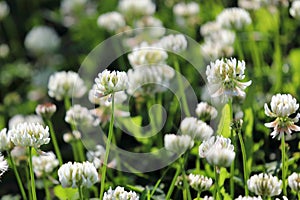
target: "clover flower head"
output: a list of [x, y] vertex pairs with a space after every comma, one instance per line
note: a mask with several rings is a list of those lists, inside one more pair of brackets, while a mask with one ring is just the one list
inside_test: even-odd
[[93, 164], [89, 162], [85, 162], [81, 163], [76, 162], [72, 163], [73, 162], [69, 162], [67, 163], [62, 165], [58, 170], [58, 174], [59, 180], [63, 188], [68, 187], [76, 188], [80, 186], [86, 187], [89, 188], [98, 181], [98, 175], [97, 170]]
[[233, 45], [220, 42], [216, 43], [215, 42], [210, 40], [206, 40], [205, 42], [200, 45], [200, 51], [203, 57], [207, 60], [214, 60], [223, 57], [228, 57], [233, 55], [234, 51]]
[[5, 1], [1, 1], [0, 4], [0, 21], [6, 17], [9, 13], [10, 12], [10, 8], [9, 7]]
[[211, 120], [216, 118], [218, 113], [215, 107], [214, 107], [210, 105], [206, 102], [199, 102], [201, 103], [197, 104], [196, 110], [195, 110], [198, 117], [199, 118], [205, 120], [203, 121], [207, 120]]
[[166, 149], [167, 150], [171, 152], [179, 154], [183, 154], [186, 150], [192, 148], [194, 144], [193, 139], [188, 135], [180, 135], [170, 134], [166, 134], [164, 137], [164, 145]]
[[199, 192], [207, 190], [209, 190], [212, 185], [213, 182], [211, 178], [206, 177], [202, 175], [189, 174], [188, 178], [189, 184], [191, 187]]
[[293, 172], [288, 178], [288, 184], [290, 188], [294, 191], [299, 192], [300, 190], [300, 173]]
[[117, 186], [114, 190], [110, 187], [109, 190], [104, 193], [104, 195], [103, 200], [139, 200], [139, 195], [132, 191], [125, 191], [124, 187]]
[[193, 16], [198, 14], [200, 10], [199, 5], [195, 2], [190, 2], [186, 3], [182, 2], [177, 4], [173, 7], [173, 12], [176, 16], [185, 17]]
[[207, 162], [213, 165], [221, 167], [226, 167], [230, 166], [233, 161], [235, 157], [234, 147], [231, 143], [231, 141], [229, 138], [225, 138], [222, 136], [213, 136], [207, 140], [203, 141], [201, 145], [199, 147], [199, 156], [202, 158], [206, 158]]
[[167, 65], [157, 65], [159, 66], [152, 65], [154, 66], [140, 67], [133, 69], [128, 70], [129, 87], [127, 91], [129, 95], [130, 94], [136, 97], [139, 96], [150, 96], [156, 93], [158, 93], [166, 91], [170, 84], [171, 79], [174, 77], [175, 73], [174, 69]]
[[217, 20], [216, 20], [222, 27], [230, 29], [239, 30], [243, 29], [246, 26], [252, 23], [252, 19], [251, 19], [250, 15], [245, 9], [241, 8], [233, 7], [235, 8], [227, 8], [222, 11], [217, 17]]
[[9, 55], [10, 49], [8, 45], [6, 44], [0, 44], [0, 58], [5, 58]]
[[100, 122], [100, 121], [96, 115], [95, 115], [89, 110], [85, 107], [80, 106], [82, 105], [76, 104], [75, 104], [68, 110], [65, 117], [65, 121], [70, 124], [72, 124], [78, 126], [82, 126], [86, 127], [93, 126], [97, 126]]
[[[162, 37], [165, 33], [165, 29], [161, 20], [153, 16], [143, 16], [143, 17], [135, 21], [135, 25], [134, 23], [136, 29], [135, 31], [141, 35], [148, 35], [152, 37], [150, 38], [158, 38]], [[152, 28], [147, 28], [150, 27]], [[146, 33], [148, 34], [145, 34]]]
[[38, 123], [31, 123], [23, 122], [25, 123], [20, 123], [15, 126], [10, 130], [9, 130], [8, 134], [10, 134], [11, 140], [16, 146], [29, 147], [39, 148], [42, 145], [47, 144], [50, 142], [49, 133], [49, 129], [47, 125], [45, 128], [40, 124]]
[[53, 52], [59, 47], [60, 43], [60, 39], [55, 30], [50, 27], [46, 26], [38, 26], [33, 28], [32, 28], [28, 34], [26, 35], [24, 43], [25, 47], [30, 51], [38, 55], [41, 54], [45, 54]]
[[189, 135], [192, 139], [196, 140], [200, 140], [202, 141], [210, 138], [213, 134], [213, 129], [208, 125], [204, 122], [193, 117], [187, 117], [183, 119], [180, 125], [180, 129], [182, 134], [185, 135]]
[[299, 108], [299, 104], [298, 104], [296, 99], [289, 94], [277, 94], [272, 97], [270, 104], [271, 105], [270, 109], [267, 104], [264, 105], [265, 113], [268, 117], [276, 118], [273, 122], [267, 123], [265, 123], [265, 126], [269, 128], [274, 128], [274, 131], [270, 135], [274, 138], [279, 135], [278, 139], [282, 139], [281, 138], [285, 133], [289, 136], [291, 135], [292, 131], [300, 132], [300, 127], [294, 124], [299, 121], [300, 115], [298, 112], [294, 118], [290, 118], [290, 115], [295, 114]]
[[187, 40], [183, 34], [175, 34], [177, 35], [172, 34], [170, 35], [168, 35], [160, 39], [159, 44], [162, 48], [175, 53], [185, 51], [187, 47]]
[[42, 120], [41, 116], [37, 115], [24, 115], [18, 114], [14, 116], [9, 120], [8, 126], [9, 124], [9, 129], [11, 129], [18, 124], [21, 123], [27, 122], [28, 123], [38, 123], [42, 125], [44, 125], [43, 118]]
[[57, 109], [55, 104], [51, 103], [43, 103], [45, 104], [41, 104], [37, 105], [36, 110], [35, 110], [38, 115], [47, 119], [50, 119], [52, 116], [56, 111], [56, 109]]
[[37, 156], [33, 156], [32, 159], [33, 169], [37, 177], [41, 177], [44, 175], [51, 173], [59, 164], [59, 162], [53, 152], [42, 153], [44, 154]]
[[128, 58], [130, 63], [134, 68], [142, 66], [145, 66], [163, 64], [165, 63], [167, 58], [168, 58], [168, 55], [165, 50], [164, 50], [157, 45], [149, 45], [148, 43], [144, 42], [138, 46], [133, 48], [133, 50], [129, 55], [128, 53]]
[[126, 26], [126, 23], [124, 18], [123, 15], [118, 12], [114, 11], [112, 12], [110, 12], [100, 15], [97, 20], [97, 25], [100, 27], [102, 27], [111, 32], [116, 32], [122, 28]]
[[223, 29], [219, 23], [215, 21], [210, 21], [206, 23], [202, 25], [201, 24], [200, 30], [200, 34], [205, 37], [206, 36], [208, 36], [215, 32], [217, 32], [222, 29]]
[[51, 75], [48, 82], [48, 93], [50, 97], [54, 98], [59, 101], [62, 100], [67, 97], [80, 98], [84, 95], [86, 91], [86, 87], [83, 80], [82, 80], [78, 74], [78, 73], [71, 71], [65, 72], [67, 71], [60, 71], [62, 72], [57, 72]]
[[294, 1], [293, 1], [289, 10], [290, 15], [297, 19], [300, 19], [300, 1], [298, 0]]
[[105, 69], [103, 72], [99, 73], [97, 78], [95, 78], [95, 82], [96, 86], [95, 94], [100, 97], [101, 97], [120, 91], [126, 90], [128, 86], [128, 78], [126, 72], [114, 71], [111, 72], [111, 71]]
[[279, 195], [281, 192], [282, 181], [280, 180], [275, 176], [273, 176], [269, 174], [263, 173], [259, 173], [261, 174], [256, 174], [250, 177], [250, 178], [247, 182], [247, 183], [249, 190], [253, 192], [257, 195], [272, 197], [273, 196]]
[[244, 196], [244, 197], [240, 195], [239, 197], [234, 200], [262, 200], [262, 198], [260, 196], [256, 197]]
[[207, 66], [206, 73], [208, 82], [208, 86], [213, 97], [218, 97], [222, 96], [223, 102], [234, 96], [236, 96], [244, 98], [246, 94], [244, 90], [250, 85], [251, 85], [252, 81], [245, 82], [241, 82], [245, 77], [244, 72], [246, 68], [244, 60], [241, 61], [234, 58], [226, 59], [218, 59], [214, 62], [212, 62]]
[[121, 13], [122, 13], [126, 16], [131, 17], [138, 17], [146, 15], [151, 15], [155, 12], [156, 6], [151, 0], [138, 0], [140, 1], [132, 0], [120, 0], [119, 3], [118, 7]]
[[0, 179], [1, 177], [8, 169], [8, 164], [4, 157], [5, 156], [2, 156], [1, 152], [0, 155]]
[[11, 150], [14, 146], [12, 142], [11, 141], [11, 136], [12, 135], [8, 134], [7, 128], [5, 128], [1, 130], [0, 133], [0, 152], [3, 151]]

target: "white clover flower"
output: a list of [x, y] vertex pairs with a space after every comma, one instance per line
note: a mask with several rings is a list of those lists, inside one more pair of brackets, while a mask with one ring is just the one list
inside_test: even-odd
[[188, 135], [180, 135], [170, 134], [166, 134], [164, 137], [164, 145], [166, 149], [167, 150], [173, 152], [173, 153], [182, 154], [188, 149], [192, 148], [194, 144], [193, 139]]
[[30, 51], [38, 55], [41, 54], [45, 54], [53, 52], [60, 46], [60, 39], [55, 30], [50, 27], [44, 26], [37, 26], [30, 30], [30, 32], [26, 35], [24, 43], [25, 47]]
[[236, 197], [235, 200], [262, 200], [262, 198], [260, 196], [256, 197], [244, 196], [244, 197], [240, 195], [237, 199]]
[[102, 97], [119, 91], [126, 90], [128, 86], [128, 78], [126, 73], [125, 72], [113, 71], [112, 72], [105, 69], [103, 72], [99, 73], [97, 78], [95, 78], [95, 82], [96, 86], [95, 95], [99, 96], [97, 97]]
[[36, 109], [35, 110], [38, 115], [47, 119], [51, 118], [52, 116], [56, 111], [56, 109], [57, 109], [55, 104], [51, 103], [43, 103], [45, 104], [41, 104], [37, 105]]
[[233, 161], [235, 157], [234, 147], [231, 143], [231, 141], [229, 138], [225, 138], [222, 136], [212, 136], [211, 138], [203, 142], [199, 147], [199, 156], [202, 158], [206, 158], [207, 162], [213, 165], [221, 167], [226, 167], [230, 166]]
[[[152, 16], [145, 16], [139, 19], [134, 22], [134, 28], [136, 28], [136, 30], [135, 31], [141, 35], [144, 35], [146, 33], [153, 38], [158, 38], [162, 37], [165, 33], [165, 29], [161, 20]], [[151, 27], [148, 29], [146, 28]]]
[[212, 185], [213, 182], [211, 178], [206, 177], [202, 175], [189, 174], [188, 178], [189, 184], [191, 187], [199, 192], [207, 190], [209, 190]]
[[208, 40], [206, 41], [200, 45], [200, 50], [203, 57], [207, 60], [214, 60], [223, 57], [229, 57], [233, 55], [234, 51], [233, 45], [226, 44], [218, 42], [219, 43], [216, 43], [213, 41]]
[[79, 9], [77, 8], [84, 6], [87, 2], [89, 0], [63, 0], [61, 3], [60, 8], [61, 12], [65, 15], [65, 14], [69, 14], [75, 12], [77, 12], [75, 11]]
[[222, 29], [223, 29], [220, 24], [215, 21], [210, 21], [206, 23], [202, 25], [201, 24], [200, 30], [200, 34], [205, 37], [206, 36], [207, 36], [215, 32], [217, 32], [221, 30]]
[[37, 156], [33, 156], [32, 159], [33, 169], [37, 177], [42, 177], [42, 176], [50, 173], [59, 165], [59, 161], [56, 158], [55, 154], [52, 152], [42, 153], [44, 154]]
[[27, 149], [26, 147], [16, 146], [10, 151], [11, 155], [15, 162], [17, 166], [21, 164], [20, 163], [25, 161], [26, 163], [28, 160], [27, 153]]
[[8, 169], [8, 164], [4, 157], [5, 156], [2, 156], [1, 152], [0, 155], [0, 179], [1, 177]]
[[296, 192], [300, 192], [300, 173], [293, 172], [288, 178], [288, 184], [291, 189]]
[[20, 123], [15, 126], [11, 129], [9, 130], [8, 134], [10, 134], [11, 140], [16, 146], [31, 147], [38, 148], [42, 145], [47, 144], [50, 142], [49, 133], [49, 129], [47, 125], [45, 129], [41, 124], [37, 123], [31, 123], [23, 122], [25, 123]]
[[195, 111], [197, 116], [198, 116], [198, 118], [206, 120], [211, 120], [216, 118], [218, 113], [215, 107], [214, 107], [210, 105], [206, 102], [200, 102], [197, 106]]
[[239, 82], [245, 78], [244, 72], [246, 67], [244, 61], [237, 60], [234, 58], [229, 59], [225, 58], [220, 60], [219, 59], [214, 62], [212, 62], [207, 66], [206, 73], [208, 82], [208, 86], [213, 97], [217, 97], [222, 96], [223, 101], [234, 96], [245, 97], [246, 94], [244, 90], [250, 85], [251, 85], [252, 81], [244, 82]]
[[187, 46], [187, 40], [183, 34], [175, 34], [177, 35], [172, 34], [167, 36], [166, 36], [160, 39], [159, 44], [163, 49], [173, 52], [178, 53], [176, 52], [181, 52], [185, 50], [186, 50]]
[[200, 10], [199, 5], [195, 2], [189, 2], [187, 3], [181, 2], [177, 4], [173, 7], [173, 13], [177, 16], [184, 17], [188, 17], [193, 16], [198, 14]]
[[201, 141], [209, 139], [213, 134], [213, 129], [208, 125], [204, 122], [193, 117], [185, 117], [181, 122], [180, 127], [181, 133], [185, 135], [189, 135], [192, 139], [197, 140], [201, 140]]
[[252, 23], [252, 21], [250, 15], [245, 9], [241, 8], [233, 7], [235, 8], [227, 8], [222, 11], [217, 17], [216, 21], [221, 24], [222, 27], [230, 29], [239, 30], [243, 29], [246, 26]]
[[108, 191], [107, 190], [104, 194], [103, 200], [139, 200], [139, 195], [132, 191], [126, 192], [128, 191], [125, 191], [124, 187], [117, 186], [113, 191], [111, 187], [110, 187]]
[[152, 46], [148, 44], [145, 42], [142, 43], [142, 44], [134, 48], [132, 52], [129, 55], [128, 53], [128, 58], [130, 63], [134, 68], [142, 66], [154, 65], [163, 64], [165, 63], [167, 58], [168, 58], [168, 55], [165, 50], [164, 50], [157, 46]]
[[[105, 149], [102, 145], [96, 145], [95, 150], [93, 151], [88, 151], [86, 155], [89, 162], [93, 163], [97, 170], [98, 169], [101, 167], [102, 167], [105, 155], [106, 150]], [[111, 168], [116, 166], [116, 159], [113, 159], [113, 160], [109, 162], [107, 166]]]
[[76, 130], [71, 131], [73, 132], [68, 132], [64, 134], [63, 133], [63, 138], [64, 142], [69, 143], [75, 140], [80, 140], [82, 136], [80, 131]]
[[79, 163], [77, 162], [71, 163], [73, 162], [69, 162], [67, 163], [62, 165], [58, 170], [58, 174], [59, 180], [61, 183], [62, 187], [70, 187], [75, 188], [80, 187], [80, 186], [89, 188], [98, 181], [98, 175], [97, 171], [95, 167], [92, 163], [88, 162]]
[[[288, 200], [289, 199], [285, 196], [282, 196], [282, 200]], [[275, 200], [281, 200], [280, 198], [276, 198]]]
[[129, 95], [130, 94], [136, 97], [139, 96], [150, 96], [156, 93], [162, 92], [166, 91], [170, 84], [171, 79], [174, 77], [175, 73], [174, 69], [170, 67], [167, 65], [160, 65], [158, 66], [151, 66], [135, 68], [136, 69], [131, 69], [128, 71], [129, 87], [127, 91]]
[[150, 15], [154, 14], [156, 7], [156, 5], [150, 0], [137, 0], [139, 1], [133, 0], [120, 0], [118, 6], [119, 11], [130, 18], [133, 17], [137, 17], [146, 15]]
[[77, 126], [83, 126], [87, 127], [91, 126], [95, 126], [99, 125], [100, 121], [92, 112], [85, 107], [80, 106], [82, 105], [76, 104], [75, 104], [68, 110], [65, 117], [65, 121], [70, 124]]
[[80, 98], [85, 94], [86, 90], [87, 90], [83, 80], [82, 80], [76, 72], [71, 71], [65, 72], [67, 71], [60, 71], [62, 72], [57, 72], [51, 75], [48, 82], [48, 93], [50, 97], [54, 98], [59, 101], [64, 99], [66, 97]]
[[213, 32], [208, 35], [204, 37], [205, 42], [209, 42], [218, 43], [221, 45], [219, 46], [233, 46], [233, 45], [235, 41], [235, 33], [233, 31], [224, 29], [220, 29], [220, 30]]
[[250, 178], [247, 182], [247, 183], [249, 190], [253, 192], [257, 195], [272, 197], [273, 196], [279, 195], [281, 192], [282, 181], [280, 180], [275, 176], [273, 178], [273, 176], [269, 174], [262, 173], [260, 174], [256, 174], [250, 177]]
[[245, 9], [250, 10], [257, 10], [262, 7], [262, 2], [263, 4], [262, 0], [239, 0], [238, 2], [238, 6]]
[[11, 135], [7, 133], [7, 128], [5, 128], [1, 130], [0, 133], [0, 152], [3, 151], [11, 150], [13, 147], [14, 146], [12, 142], [11, 141]]
[[289, 10], [290, 15], [297, 19], [300, 19], [300, 1], [298, 0], [294, 1], [293, 1]]
[[123, 15], [117, 12], [113, 11], [114, 12], [110, 12], [100, 15], [97, 20], [97, 25], [100, 27], [102, 27], [111, 32], [116, 32], [122, 28], [126, 26], [126, 23], [124, 18]]
[[0, 57], [3, 58], [7, 57], [10, 51], [10, 49], [8, 45], [6, 44], [0, 44]]
[[18, 124], [21, 123], [27, 122], [28, 123], [38, 123], [44, 125], [43, 119], [40, 116], [36, 115], [23, 115], [19, 114], [14, 116], [9, 120], [9, 129], [11, 129]]
[[265, 123], [265, 126], [269, 128], [274, 128], [274, 130], [271, 134], [272, 138], [274, 138], [278, 135], [279, 135], [278, 139], [280, 139], [284, 134], [285, 133], [289, 136], [291, 135], [292, 131], [300, 132], [300, 127], [294, 124], [299, 121], [300, 116], [299, 112], [294, 118], [290, 118], [289, 116], [296, 113], [299, 107], [299, 104], [298, 104], [296, 99], [294, 98], [289, 94], [277, 94], [272, 97], [271, 104], [271, 111], [266, 103], [264, 106], [265, 112], [265, 114], [270, 117], [276, 118], [273, 122], [267, 123]]
[[1, 1], [0, 4], [0, 21], [6, 17], [9, 13], [10, 12], [10, 8], [9, 7], [5, 1]]

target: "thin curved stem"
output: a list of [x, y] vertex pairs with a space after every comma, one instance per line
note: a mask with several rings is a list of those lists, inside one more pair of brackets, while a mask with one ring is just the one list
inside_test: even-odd
[[171, 196], [173, 192], [177, 178], [179, 175], [181, 170], [180, 166], [176, 166], [176, 171], [171, 183], [171, 184], [167, 193], [166, 199], [170, 199]]
[[215, 200], [219, 200], [220, 199], [220, 195], [219, 180], [219, 173], [217, 171], [217, 166], [214, 167], [215, 181], [215, 185], [214, 198]]
[[285, 196], [287, 196], [286, 183], [286, 168], [287, 170], [286, 164], [286, 160], [285, 156], [286, 158], [285, 147], [285, 137], [283, 133], [281, 140], [281, 144], [282, 158], [282, 178], [283, 194]]
[[78, 186], [78, 191], [80, 200], [83, 200], [83, 196], [82, 187], [80, 186]]
[[59, 163], [60, 167], [63, 163], [63, 162], [60, 150], [57, 142], [56, 135], [54, 131], [53, 125], [51, 121], [52, 120], [46, 119], [45, 120], [46, 123], [49, 128], [52, 141], [52, 143], [54, 147], [55, 153], [57, 156]]
[[156, 183], [152, 190], [151, 194], [150, 195], [150, 199], [154, 194], [155, 192], [162, 180], [163, 179], [170, 168], [169, 166], [164, 172], [162, 176]]
[[32, 152], [33, 148], [31, 147], [29, 147], [29, 164], [30, 176], [31, 188], [32, 198], [33, 200], [37, 200], [36, 192], [35, 181], [34, 173], [33, 169], [32, 160]]
[[249, 194], [248, 188], [247, 185], [248, 176], [247, 163], [246, 164], [247, 160], [245, 147], [241, 133], [240, 131], [238, 134], [238, 135], [240, 143], [242, 154], [243, 163], [244, 179], [244, 184], [245, 196], [248, 196]]
[[7, 152], [8, 158], [12, 167], [17, 180], [18, 185], [21, 193], [22, 197], [23, 200], [27, 200], [27, 197], [22, 183], [19, 173], [12, 157], [10, 152], [8, 150]]
[[43, 179], [45, 192], [46, 200], [51, 200], [50, 192], [49, 189], [47, 181], [48, 181], [45, 174], [43, 174]]
[[108, 137], [106, 145], [106, 149], [105, 156], [103, 164], [101, 177], [100, 194], [100, 199], [103, 199], [103, 197], [105, 185], [106, 172], [108, 159], [110, 148], [112, 138], [113, 134], [114, 115], [114, 94], [112, 94], [112, 102], [111, 117], [110, 121]]

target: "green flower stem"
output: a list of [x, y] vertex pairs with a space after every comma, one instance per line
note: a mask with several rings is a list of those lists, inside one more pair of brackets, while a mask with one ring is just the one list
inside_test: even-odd
[[50, 191], [49, 192], [48, 181], [46, 175], [47, 174], [43, 174], [43, 179], [45, 192], [46, 200], [51, 200]]
[[59, 163], [60, 167], [63, 163], [63, 162], [60, 150], [57, 142], [56, 135], [54, 131], [53, 125], [50, 119], [44, 119], [46, 123], [46, 124], [49, 128], [52, 141], [52, 143], [54, 147], [55, 152], [57, 156]]
[[37, 200], [36, 192], [35, 181], [34, 173], [33, 169], [32, 160], [32, 155], [33, 147], [29, 147], [28, 150], [29, 148], [29, 164], [30, 176], [31, 188], [32, 198], [33, 200]]
[[214, 198], [215, 200], [219, 200], [221, 199], [220, 196], [219, 180], [219, 174], [217, 170], [218, 170], [217, 167], [217, 166], [214, 167], [215, 181], [215, 185]]
[[[231, 199], [234, 199], [234, 191], [235, 193], [234, 186], [234, 179], [235, 165], [235, 161], [234, 159], [230, 167], [230, 193]], [[228, 101], [229, 107], [230, 120], [232, 123], [233, 119], [233, 114], [232, 103], [232, 99], [229, 99], [229, 103]], [[234, 132], [235, 131], [231, 130], [231, 140], [234, 146], [234, 149], [236, 149], [236, 142]]]
[[100, 199], [103, 199], [103, 197], [105, 185], [106, 172], [108, 159], [110, 148], [110, 146], [113, 134], [114, 115], [114, 94], [112, 94], [112, 102], [111, 117], [110, 121], [108, 137], [106, 145], [106, 149], [105, 156], [102, 169], [101, 177], [100, 194]]
[[72, 148], [74, 160], [77, 161], [79, 161], [79, 158], [76, 146], [76, 141], [71, 141], [71, 143], [70, 143]]
[[300, 191], [297, 192], [298, 200], [300, 200]]
[[243, 138], [240, 131], [239, 130], [238, 135], [240, 144], [242, 153], [243, 164], [244, 178], [244, 184], [245, 196], [248, 196], [249, 194], [248, 188], [247, 185], [247, 181], [249, 178], [248, 176], [247, 163], [246, 164], [247, 160], [245, 146], [243, 140]]
[[179, 176], [181, 169], [181, 168], [178, 164], [176, 167], [176, 171], [171, 183], [171, 184], [167, 193], [166, 199], [171, 199], [171, 196], [173, 192], [178, 175]]
[[278, 12], [273, 16], [276, 17], [276, 31], [274, 37], [274, 52], [273, 56], [275, 71], [274, 69], [276, 76], [276, 80], [274, 84], [273, 91], [276, 92], [280, 91], [282, 86], [282, 55], [280, 41], [280, 12]]
[[80, 200], [83, 200], [83, 195], [82, 186], [78, 186], [78, 191]]
[[183, 192], [185, 199], [191, 200], [191, 196], [188, 182], [187, 182], [185, 170], [185, 163], [187, 163], [187, 159], [189, 154], [190, 153], [186, 152], [183, 158], [181, 158], [182, 163], [180, 164], [181, 168], [182, 175], [183, 177], [183, 185], [184, 187]]
[[64, 99], [64, 103], [65, 109], [67, 112], [69, 110], [71, 106], [71, 102], [69, 98], [69, 97], [66, 96]]
[[236, 33], [235, 43], [238, 56], [238, 57], [240, 60], [244, 60], [244, 55], [242, 47], [240, 38], [239, 37], [239, 32]]
[[184, 112], [187, 117], [191, 116], [188, 105], [186, 97], [184, 90], [184, 86], [180, 75], [181, 75], [179, 64], [177, 59], [174, 55], [174, 66], [176, 73], [177, 80], [180, 94], [182, 100], [183, 108]]
[[197, 198], [195, 199], [200, 200], [201, 192], [202, 191], [198, 191], [197, 194]]
[[151, 198], [154, 194], [155, 192], [162, 180], [163, 179], [170, 168], [169, 166], [164, 172], [160, 179], [156, 182], [155, 186], [154, 186], [150, 195], [150, 200]]
[[18, 171], [14, 161], [12, 157], [10, 152], [8, 150], [7, 152], [9, 162], [10, 160], [11, 167], [12, 167], [17, 180], [18, 185], [21, 193], [22, 197], [23, 200], [27, 200], [27, 198], [22, 182]]
[[76, 140], [76, 145], [78, 150], [79, 160], [80, 161], [82, 162], [85, 161], [85, 158], [83, 145], [81, 140]]
[[283, 133], [281, 140], [281, 144], [282, 158], [282, 178], [283, 194], [285, 196], [287, 196], [286, 183], [286, 172], [287, 168], [286, 164], [286, 160], [285, 145], [285, 137]]

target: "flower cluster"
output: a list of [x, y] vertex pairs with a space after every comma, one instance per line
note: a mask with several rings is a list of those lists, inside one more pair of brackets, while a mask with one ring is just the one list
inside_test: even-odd
[[213, 134], [213, 129], [208, 125], [204, 122], [193, 117], [187, 117], [183, 119], [180, 125], [180, 129], [182, 134], [187, 135], [189, 135], [192, 139], [201, 141], [209, 139]]
[[260, 196], [256, 197], [244, 196], [246, 197], [244, 197], [240, 195], [239, 197], [234, 200], [262, 200], [262, 198]]
[[59, 180], [61, 183], [62, 187], [70, 187], [74, 188], [81, 187], [85, 187], [89, 188], [90, 187], [97, 182], [98, 182], [98, 175], [97, 171], [95, 167], [92, 163], [88, 162], [79, 163], [77, 162], [71, 163], [73, 162], [69, 162], [67, 163], [62, 165], [58, 170], [58, 174]]
[[270, 197], [278, 195], [281, 193], [281, 189], [282, 181], [280, 180], [275, 176], [275, 177], [269, 174], [262, 173], [260, 174], [256, 174], [250, 177], [250, 178], [247, 182], [247, 183], [249, 190], [253, 192], [257, 195], [266, 196]]
[[110, 187], [108, 191], [104, 193], [104, 195], [103, 200], [139, 200], [139, 195], [132, 191], [125, 191], [125, 189], [123, 187], [117, 186], [114, 190]]
[[213, 165], [221, 167], [226, 167], [230, 166], [233, 161], [235, 157], [234, 147], [231, 143], [231, 141], [229, 138], [225, 138], [221, 136], [213, 136], [207, 140], [203, 141], [203, 142], [199, 147], [199, 156], [202, 158], [206, 158], [207, 162]]
[[180, 135], [170, 134], [166, 134], [164, 137], [164, 145], [166, 149], [167, 150], [174, 153], [180, 154], [184, 153], [187, 149], [191, 148], [194, 144], [193, 139], [188, 135]]
[[298, 0], [294, 0], [296, 1], [293, 1], [289, 10], [290, 15], [297, 19], [300, 19], [300, 1]]
[[39, 104], [36, 108], [36, 110], [35, 110], [38, 115], [42, 117], [47, 119], [51, 118], [51, 116], [56, 112], [56, 108], [57, 109], [55, 104], [51, 103], [45, 103], [43, 104]]
[[199, 118], [205, 121], [207, 120], [211, 120], [216, 118], [218, 113], [215, 107], [214, 107], [210, 105], [206, 102], [199, 102], [201, 103], [197, 104], [196, 111], [195, 109], [196, 114], [198, 117]]
[[219, 59], [214, 62], [212, 62], [207, 66], [206, 73], [208, 82], [208, 86], [213, 97], [217, 97], [222, 96], [223, 101], [234, 96], [236, 96], [244, 98], [246, 94], [244, 90], [252, 83], [252, 81], [244, 82], [239, 82], [245, 78], [244, 72], [246, 67], [244, 61], [237, 60], [234, 58], [229, 59], [225, 58], [226, 59]]
[[0, 4], [0, 21], [6, 17], [9, 13], [10, 12], [10, 8], [9, 7], [5, 1], [1, 1]]
[[160, 39], [159, 43], [158, 43], [163, 49], [176, 53], [181, 52], [185, 50], [186, 50], [187, 46], [187, 41], [184, 35], [180, 34], [175, 34], [177, 35], [170, 34], [172, 35], [168, 35]]
[[252, 23], [252, 20], [249, 13], [245, 10], [243, 8], [239, 8], [235, 7], [237, 8], [227, 8], [222, 11], [217, 17], [217, 21], [222, 27], [230, 29], [239, 30], [243, 29], [246, 26]]
[[290, 114], [291, 115], [296, 113], [299, 106], [295, 98], [294, 98], [289, 94], [277, 94], [272, 97], [271, 104], [271, 108], [270, 110], [267, 104], [264, 105], [265, 113], [268, 117], [276, 118], [273, 122], [267, 123], [265, 123], [265, 126], [269, 128], [274, 128], [274, 131], [270, 135], [274, 138], [279, 135], [278, 139], [280, 139], [285, 133], [290, 136], [293, 130], [294, 131], [300, 132], [300, 127], [294, 124], [299, 121], [300, 116], [299, 112], [294, 118], [290, 118]]
[[28, 123], [38, 123], [44, 125], [43, 119], [38, 115], [22, 115], [18, 114], [14, 116], [9, 120], [8, 126], [10, 130], [11, 129], [18, 124], [21, 123], [27, 122]]
[[206, 177], [202, 175], [199, 175], [189, 174], [188, 179], [189, 183], [191, 187], [199, 192], [207, 190], [209, 190], [212, 185], [213, 182], [211, 178]]
[[86, 127], [93, 126], [97, 126], [100, 122], [100, 121], [97, 116], [96, 116], [89, 110], [85, 107], [81, 107], [83, 106], [76, 104], [70, 108], [67, 112], [65, 117], [65, 121], [70, 124], [77, 126], [82, 126]]
[[67, 97], [80, 98], [84, 95], [86, 91], [86, 87], [84, 84], [84, 82], [79, 76], [76, 72], [71, 71], [65, 72], [67, 71], [60, 71], [62, 72], [57, 72], [51, 75], [48, 82], [48, 93], [50, 97], [54, 98], [59, 101], [62, 100]]
[[106, 13], [99, 16], [97, 20], [97, 23], [99, 27], [102, 27], [109, 31], [114, 32], [116, 32], [122, 28], [126, 26], [126, 23], [124, 18], [123, 15], [117, 12], [113, 11], [113, 12]]
[[198, 20], [197, 16], [200, 11], [199, 4], [195, 2], [191, 1], [193, 2], [186, 2], [188, 3], [183, 2], [177, 3], [178, 4], [174, 5], [173, 10], [174, 16], [175, 14], [177, 24], [181, 26], [187, 27], [187, 25], [195, 26], [198, 22]]
[[12, 142], [11, 141], [11, 134], [8, 134], [7, 129], [5, 128], [1, 130], [0, 133], [0, 152], [3, 151], [11, 150], [13, 147], [14, 146]]
[[37, 177], [43, 177], [41, 176], [46, 175], [49, 173], [53, 172], [54, 169], [59, 165], [59, 161], [56, 158], [55, 154], [52, 152], [46, 152], [48, 153], [44, 153], [41, 155], [32, 157], [33, 169]]
[[128, 17], [137, 17], [145, 15], [152, 15], [155, 11], [156, 7], [154, 3], [150, 0], [138, 0], [140, 1], [132, 0], [120, 0], [119, 3], [118, 7], [121, 13]]
[[297, 173], [295, 172], [291, 174], [288, 178], [288, 184], [290, 188], [294, 191], [299, 192], [300, 190], [300, 173]]

